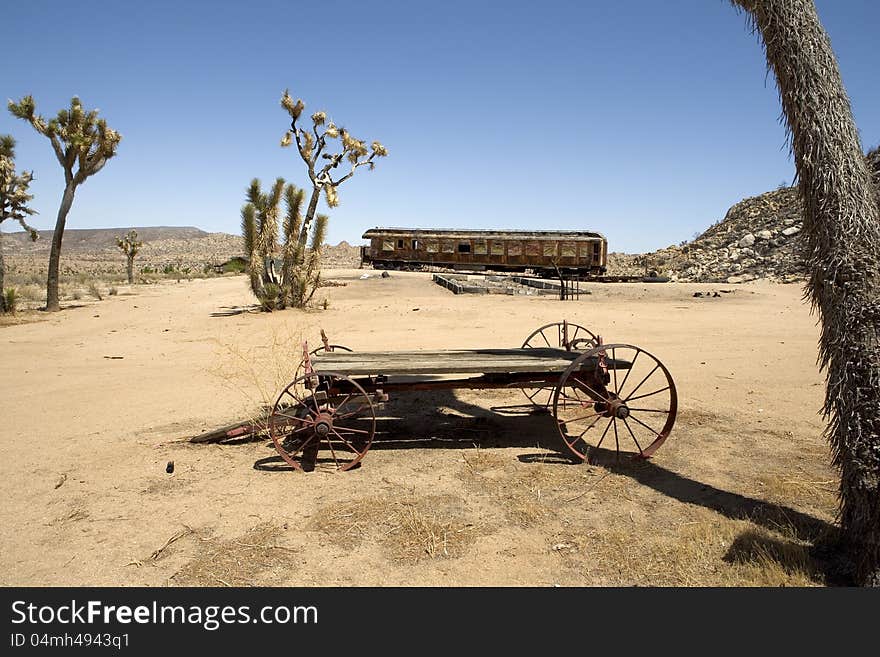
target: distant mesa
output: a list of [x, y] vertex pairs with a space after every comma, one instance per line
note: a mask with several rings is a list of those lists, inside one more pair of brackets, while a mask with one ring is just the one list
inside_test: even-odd
[[[116, 246], [116, 237], [121, 236], [133, 229], [137, 231], [139, 240], [149, 242], [170, 239], [200, 239], [210, 235], [206, 231], [193, 227], [159, 226], [145, 227], [129, 227], [90, 229], [67, 228], [64, 232], [63, 251], [73, 249], [89, 251], [102, 249]], [[13, 233], [5, 234], [10, 242], [18, 241], [31, 242], [23, 231]], [[53, 235], [54, 230], [40, 230], [38, 242], [50, 243]]]

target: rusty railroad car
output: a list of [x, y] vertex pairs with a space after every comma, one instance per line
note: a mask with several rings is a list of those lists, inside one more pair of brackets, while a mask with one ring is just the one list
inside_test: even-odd
[[556, 267], [565, 275], [591, 276], [605, 274], [607, 262], [607, 241], [602, 234], [590, 231], [527, 231], [505, 230], [428, 230], [404, 228], [373, 228], [364, 233], [362, 238], [370, 240], [370, 245], [361, 247], [361, 265], [371, 264], [377, 268], [407, 269], [423, 266], [432, 266], [464, 270], [522, 272], [529, 270], [540, 276], [557, 276]]

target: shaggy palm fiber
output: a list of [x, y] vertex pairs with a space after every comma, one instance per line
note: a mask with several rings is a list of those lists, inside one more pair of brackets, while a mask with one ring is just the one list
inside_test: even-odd
[[839, 518], [843, 542], [854, 566], [857, 583], [880, 587], [880, 335], [880, 206], [862, 150], [836, 59], [812, 0], [732, 0], [748, 13], [762, 39], [770, 71], [775, 73], [805, 208], [804, 235], [809, 275], [805, 293], [822, 321], [818, 363], [826, 370], [826, 398], [823, 410], [828, 420], [827, 434], [841, 478]]

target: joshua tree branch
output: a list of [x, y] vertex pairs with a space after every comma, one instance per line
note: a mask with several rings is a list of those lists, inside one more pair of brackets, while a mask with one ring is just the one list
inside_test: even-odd
[[291, 122], [291, 130], [293, 133], [297, 145], [297, 149], [301, 157], [306, 164], [310, 180], [315, 184], [314, 163], [306, 156], [300, 135], [300, 129], [296, 127], [296, 122], [295, 120]]
[[371, 153], [367, 159], [356, 163], [353, 165], [351, 171], [339, 180], [332, 183], [335, 188], [345, 181], [353, 176], [357, 168], [361, 166], [371, 164], [375, 153]]
[[[23, 216], [14, 215], [11, 218], [18, 222], [22, 228], [30, 234], [32, 241], [36, 241], [38, 237], [38, 233], [36, 229], [27, 224]], [[31, 213], [35, 214], [35, 211], [31, 211]]]

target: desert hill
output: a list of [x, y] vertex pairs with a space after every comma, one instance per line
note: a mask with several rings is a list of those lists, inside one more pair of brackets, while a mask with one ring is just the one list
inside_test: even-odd
[[[64, 231], [63, 250], [93, 251], [116, 247], [116, 237], [124, 235], [133, 228], [137, 231], [139, 239], [145, 243], [171, 239], [191, 240], [207, 237], [209, 233], [194, 227], [152, 226], [154, 227], [140, 227], [85, 229], [69, 228]], [[38, 242], [32, 242], [28, 235], [22, 231], [4, 234], [4, 247], [10, 253], [48, 250], [53, 234], [52, 230], [38, 231], [39, 237]]]

